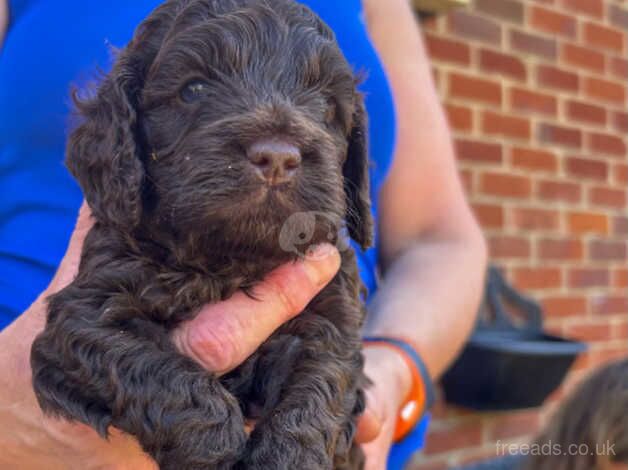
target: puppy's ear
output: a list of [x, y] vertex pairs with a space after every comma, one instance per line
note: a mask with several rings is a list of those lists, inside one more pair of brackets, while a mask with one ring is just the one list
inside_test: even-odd
[[144, 174], [143, 164], [140, 157], [137, 108], [137, 95], [139, 87], [135, 81], [136, 74], [126, 62], [122, 56], [111, 74], [105, 79], [95, 98], [87, 101], [79, 101], [74, 91], [74, 100], [83, 120], [80, 126], [73, 131], [68, 143], [66, 165], [79, 183], [96, 220], [125, 229], [131, 229], [138, 225], [141, 215], [141, 191]]
[[101, 86], [95, 98], [87, 101], [75, 100], [79, 113], [83, 119], [82, 123], [72, 134], [68, 143], [66, 164], [81, 186], [85, 197], [96, 219], [128, 230], [136, 226], [141, 218], [141, 195], [144, 173], [138, 117], [138, 105], [145, 78], [159, 51], [163, 42], [179, 17], [190, 5], [198, 3], [192, 0], [168, 0], [154, 10], [146, 20], [139, 25], [132, 40], [120, 54], [114, 67]]
[[367, 118], [362, 95], [357, 95], [356, 104], [353, 120], [353, 127], [349, 138], [347, 156], [343, 169], [345, 193], [347, 209], [346, 218], [349, 234], [364, 250], [372, 244], [373, 238], [373, 221], [370, 209], [369, 157], [368, 153]]

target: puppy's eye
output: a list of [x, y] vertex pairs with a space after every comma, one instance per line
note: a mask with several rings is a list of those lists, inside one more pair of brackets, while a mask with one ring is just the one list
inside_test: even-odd
[[189, 82], [181, 89], [180, 94], [182, 100], [188, 103], [192, 103], [197, 101], [202, 98], [206, 95], [209, 88], [209, 84], [202, 80], [196, 79]]

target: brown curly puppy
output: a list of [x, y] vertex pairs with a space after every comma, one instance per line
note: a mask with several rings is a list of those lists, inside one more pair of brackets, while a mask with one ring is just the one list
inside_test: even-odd
[[[341, 270], [329, 286], [308, 305], [307, 310], [276, 332], [254, 355], [232, 373], [219, 379], [176, 351], [168, 333], [179, 323], [192, 317], [204, 303], [222, 301], [239, 289], [255, 294], [255, 284], [273, 269], [299, 255], [282, 248], [281, 237], [287, 219], [299, 212], [325, 214], [314, 219], [315, 227], [300, 227], [293, 221], [291, 231], [311, 230], [304, 246], [329, 240], [329, 229], [345, 220], [349, 235], [364, 247], [370, 245], [372, 225], [370, 216], [364, 106], [353, 74], [328, 27], [307, 8], [290, 0], [169, 0], [145, 19], [94, 97], [77, 104], [83, 120], [69, 140], [67, 164], [81, 186], [96, 221], [85, 242], [79, 273], [72, 284], [49, 299], [48, 325], [32, 346], [33, 385], [44, 412], [89, 424], [105, 436], [110, 425], [133, 435], [164, 470], [247, 468], [272, 470], [360, 468], [364, 458], [352, 442], [356, 418], [364, 406], [360, 329], [364, 317], [354, 253], [343, 250]], [[257, 426], [248, 438], [244, 426], [245, 418], [257, 419]]]

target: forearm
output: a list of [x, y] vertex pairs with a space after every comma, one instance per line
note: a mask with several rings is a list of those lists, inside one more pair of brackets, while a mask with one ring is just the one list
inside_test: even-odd
[[59, 469], [63, 468], [63, 451], [69, 451], [70, 447], [64, 439], [69, 438], [60, 433], [52, 432], [43, 416], [38, 411], [38, 406], [31, 385], [31, 371], [29, 362], [30, 346], [34, 338], [43, 328], [43, 316], [37, 312], [45, 310], [43, 302], [40, 298], [8, 327], [0, 333], [0, 369], [4, 371], [0, 379], [0, 448], [4, 449], [0, 457], [0, 468], [14, 468], [18, 465], [24, 469], [35, 469], [40, 468]]
[[380, 335], [403, 338], [410, 342], [422, 356], [432, 377], [437, 379], [457, 355], [473, 327], [482, 292], [486, 259], [483, 240], [480, 234], [469, 234], [462, 240], [419, 242], [410, 248], [391, 265], [374, 299], [370, 304], [366, 332], [370, 336]]

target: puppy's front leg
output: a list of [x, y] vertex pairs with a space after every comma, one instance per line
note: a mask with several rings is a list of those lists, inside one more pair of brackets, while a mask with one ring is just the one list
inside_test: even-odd
[[220, 470], [230, 468], [240, 457], [246, 442], [243, 418], [238, 402], [217, 379], [190, 359], [179, 354], [171, 343], [167, 329], [150, 319], [151, 304], [133, 291], [133, 281], [143, 275], [137, 264], [120, 263], [93, 271], [99, 274], [87, 280], [81, 277], [49, 299], [49, 313], [46, 329], [33, 343], [31, 359], [34, 389], [43, 412], [91, 425], [105, 437], [110, 425], [136, 437], [144, 450], [156, 460], [162, 470]]
[[[293, 362], [293, 366], [280, 390], [263, 390], [269, 406], [250, 436], [245, 457], [239, 465], [240, 469], [307, 470], [327, 470], [333, 468], [338, 455], [349, 455], [354, 430], [356, 414], [362, 411], [364, 398], [361, 389], [366, 381], [362, 373], [362, 360], [358, 331], [349, 336], [341, 331], [328, 319], [307, 311], [281, 329], [281, 334], [292, 334], [300, 339], [300, 345]], [[261, 374], [273, 374], [273, 370], [267, 370]]]

